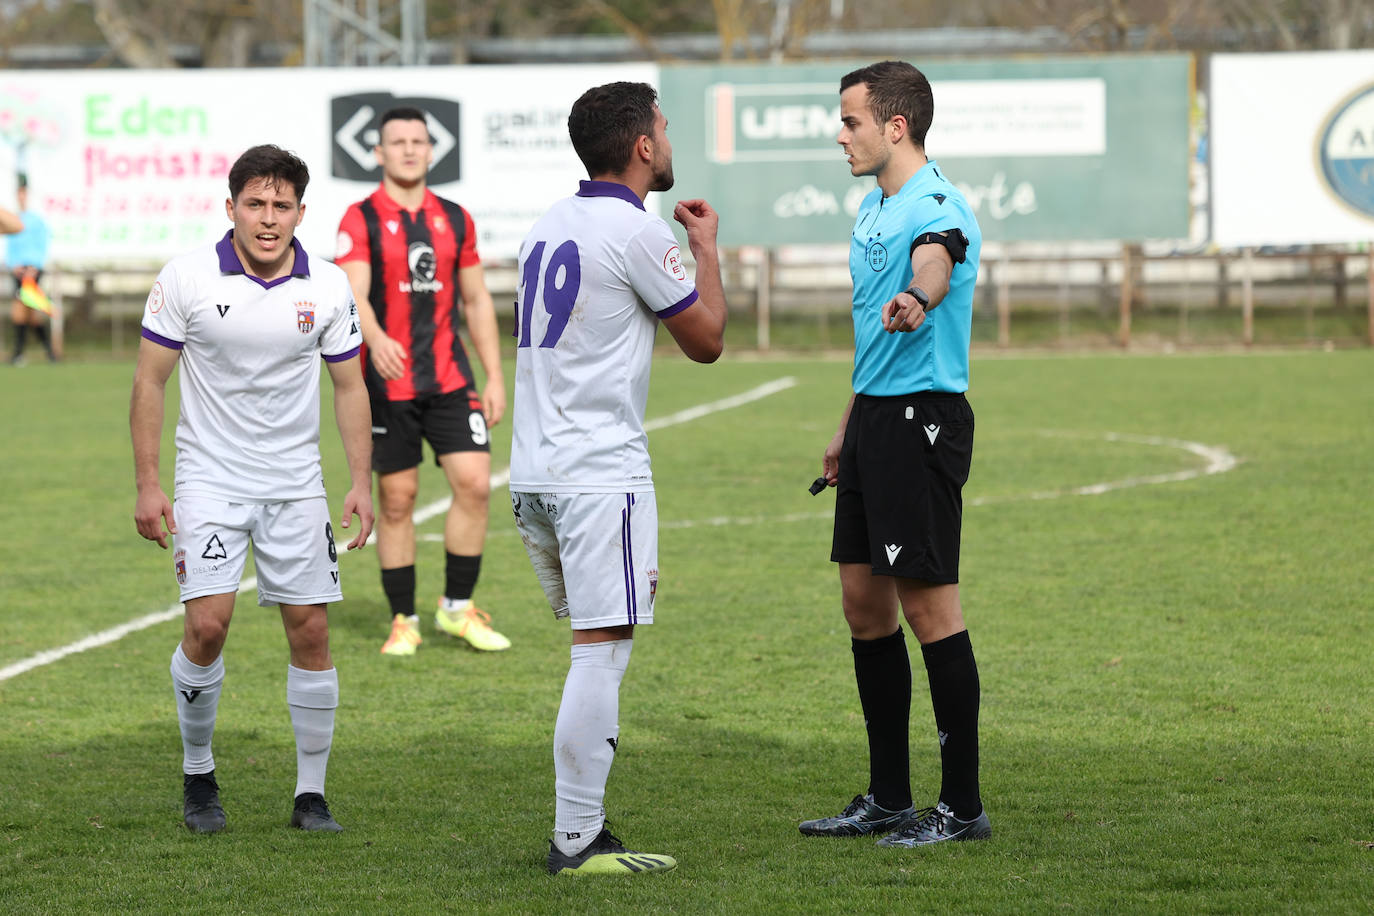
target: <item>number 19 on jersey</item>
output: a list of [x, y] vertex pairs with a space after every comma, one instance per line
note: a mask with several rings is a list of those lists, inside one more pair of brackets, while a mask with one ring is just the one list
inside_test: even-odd
[[545, 348], [554, 348], [566, 328], [577, 299], [581, 284], [581, 261], [578, 246], [573, 240], [566, 240], [556, 247], [544, 262], [548, 242], [541, 240], [533, 246], [523, 266], [521, 281], [521, 301], [516, 332], [519, 348], [532, 347], [532, 330], [535, 323], [534, 307], [537, 300], [548, 318], [539, 346]]

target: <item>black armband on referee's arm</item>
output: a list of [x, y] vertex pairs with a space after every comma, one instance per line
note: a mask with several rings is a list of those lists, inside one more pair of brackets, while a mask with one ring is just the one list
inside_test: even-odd
[[909, 255], [915, 251], [916, 247], [926, 244], [938, 244], [945, 247], [954, 263], [963, 263], [966, 257], [966, 253], [969, 243], [967, 238], [960, 229], [954, 228], [942, 233], [928, 232], [917, 237], [913, 242], [910, 248]]

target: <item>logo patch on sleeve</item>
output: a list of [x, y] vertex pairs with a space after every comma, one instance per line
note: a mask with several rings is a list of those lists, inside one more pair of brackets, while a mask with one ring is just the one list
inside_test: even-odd
[[677, 280], [682, 281], [686, 280], [687, 276], [686, 270], [681, 261], [681, 254], [679, 246], [674, 245], [664, 256], [663, 261], [664, 270]]

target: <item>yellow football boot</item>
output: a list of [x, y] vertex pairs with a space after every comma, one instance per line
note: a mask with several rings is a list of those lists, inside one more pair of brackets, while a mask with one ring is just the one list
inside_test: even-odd
[[390, 635], [380, 650], [382, 654], [397, 656], [411, 656], [416, 653], [416, 649], [422, 641], [419, 629], [419, 621], [417, 616], [406, 616], [402, 614], [396, 614], [393, 619]]
[[476, 607], [471, 601], [451, 601], [441, 597], [435, 620], [438, 628], [449, 635], [463, 639], [475, 649], [483, 651], [501, 651], [509, 648], [511, 644], [508, 638], [491, 628], [490, 615]]

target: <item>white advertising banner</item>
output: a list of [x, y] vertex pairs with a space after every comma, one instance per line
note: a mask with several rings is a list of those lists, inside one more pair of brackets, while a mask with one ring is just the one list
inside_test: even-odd
[[1374, 240], [1374, 51], [1216, 55], [1211, 58], [1211, 114], [1210, 145], [1214, 241], [1223, 246], [1346, 243]]
[[1106, 82], [1100, 78], [1073, 79], [958, 80], [934, 82], [931, 87], [940, 99], [941, 117], [929, 130], [927, 145], [947, 158], [989, 156], [1027, 157], [1042, 156], [1100, 156], [1106, 154]]
[[[947, 158], [970, 157], [1102, 156], [1106, 151], [1106, 82], [1100, 78], [1064, 79], [1029, 79], [933, 80], [931, 92], [941, 100], [941, 116], [929, 129], [926, 146]], [[707, 95], [708, 156], [715, 163], [786, 161], [835, 161], [834, 138], [840, 118], [839, 103], [817, 104], [814, 98], [831, 99], [837, 95], [834, 80], [822, 83], [767, 83], [744, 85], [722, 82], [710, 86]]]
[[587, 87], [618, 80], [658, 83], [658, 68], [650, 63], [613, 65], [58, 72], [27, 71], [0, 73], [0, 200], [10, 206], [16, 172], [28, 174], [31, 204], [46, 215], [55, 233], [51, 257], [68, 265], [129, 262], [156, 263], [223, 234], [230, 226], [225, 210], [228, 170], [241, 151], [259, 143], [273, 143], [302, 156], [312, 172], [299, 237], [311, 253], [332, 258], [339, 220], [348, 205], [372, 192], [381, 179], [372, 154], [377, 118], [388, 108], [407, 104], [427, 111], [436, 144], [430, 188], [470, 210], [477, 228], [479, 253], [485, 258], [512, 258], [529, 226], [554, 200], [572, 193], [586, 175], [567, 138], [566, 117], [572, 103]]

